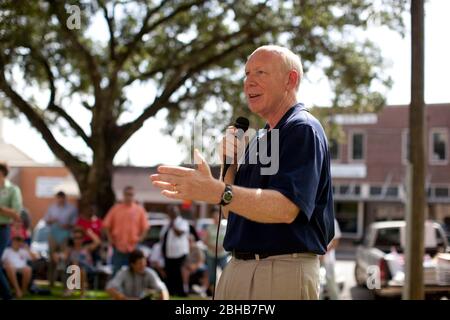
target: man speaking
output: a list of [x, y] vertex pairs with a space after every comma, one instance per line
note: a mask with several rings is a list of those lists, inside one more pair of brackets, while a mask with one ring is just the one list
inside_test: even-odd
[[[157, 173], [151, 176], [154, 185], [162, 189], [162, 194], [170, 198], [203, 201], [213, 204], [221, 204], [228, 223], [224, 244], [226, 250], [232, 252], [233, 258], [223, 272], [217, 288], [216, 299], [319, 299], [319, 255], [323, 255], [334, 234], [334, 223], [329, 154], [327, 140], [322, 126], [297, 100], [296, 96], [303, 74], [300, 58], [288, 49], [277, 46], [263, 46], [254, 51], [248, 59], [245, 68], [244, 90], [250, 110], [266, 120], [266, 127], [251, 140], [239, 164], [231, 164], [227, 171], [223, 182], [212, 177], [209, 167], [200, 153], [196, 150], [197, 169], [168, 166], [160, 166]], [[264, 174], [262, 170], [271, 164], [259, 160], [262, 152], [279, 161], [276, 173]], [[229, 139], [223, 142], [228, 150], [233, 150], [233, 157], [241, 153], [243, 143], [233, 138], [231, 149]], [[270, 154], [272, 143], [278, 143], [278, 154]], [[275, 134], [279, 140], [274, 142], [271, 136]], [[268, 149], [261, 151], [261, 145]]]

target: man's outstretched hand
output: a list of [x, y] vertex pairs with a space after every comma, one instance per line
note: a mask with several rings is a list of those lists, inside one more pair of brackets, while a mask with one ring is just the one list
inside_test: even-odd
[[194, 160], [197, 165], [197, 169], [186, 168], [178, 166], [159, 166], [157, 170], [159, 172], [150, 176], [153, 185], [161, 189], [161, 194], [169, 198], [176, 199], [203, 201], [212, 204], [216, 204], [220, 203], [221, 196], [225, 188], [225, 184], [212, 176], [209, 165], [197, 149], [194, 152]]

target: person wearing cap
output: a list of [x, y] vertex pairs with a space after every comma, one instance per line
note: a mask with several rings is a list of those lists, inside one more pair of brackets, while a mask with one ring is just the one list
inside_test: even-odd
[[[32, 268], [28, 264], [29, 261], [33, 261], [37, 259], [38, 255], [30, 250], [29, 246], [23, 241], [25, 240], [22, 235], [17, 235], [12, 240], [11, 247], [6, 248], [1, 258], [4, 267], [8, 278], [14, 289], [16, 297], [19, 298], [26, 294], [29, 287], [32, 275]], [[21, 284], [19, 287], [18, 274], [21, 274]]]
[[[15, 221], [20, 222], [20, 212], [22, 208], [22, 196], [19, 188], [6, 178], [9, 172], [9, 169], [6, 163], [0, 163], [0, 257], [2, 256], [4, 251], [10, 240], [11, 224]], [[2, 268], [0, 267], [0, 297], [6, 300], [12, 298], [8, 282]]]

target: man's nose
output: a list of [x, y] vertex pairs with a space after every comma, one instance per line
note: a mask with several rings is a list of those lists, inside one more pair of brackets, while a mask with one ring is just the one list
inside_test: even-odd
[[253, 78], [253, 77], [249, 75], [249, 76], [246, 77], [244, 81], [244, 87], [251, 87], [256, 85], [256, 83]]

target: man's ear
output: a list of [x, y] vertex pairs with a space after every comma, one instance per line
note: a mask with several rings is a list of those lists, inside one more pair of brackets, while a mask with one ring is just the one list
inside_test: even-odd
[[299, 75], [297, 71], [293, 69], [289, 72], [287, 86], [287, 90], [295, 88], [299, 79]]

